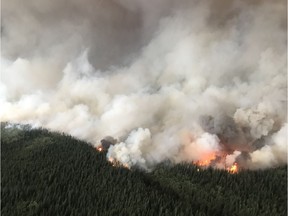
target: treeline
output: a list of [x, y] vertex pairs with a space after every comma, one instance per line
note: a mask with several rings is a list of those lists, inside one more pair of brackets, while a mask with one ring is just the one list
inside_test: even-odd
[[208, 169], [203, 171], [191, 164], [182, 164], [174, 165], [167, 163], [160, 164], [155, 170], [149, 173], [135, 169], [129, 170], [122, 167], [113, 167], [106, 159], [105, 153], [98, 152], [91, 145], [67, 135], [53, 132], [43, 129], [32, 129], [28, 126], [10, 126], [6, 123], [1, 123], [1, 215], [5, 216], [28, 215], [97, 215], [101, 216], [110, 215], [157, 215], [177, 215], [205, 216], [211, 215], [216, 216], [283, 215], [287, 215], [286, 205], [287, 201], [287, 166], [268, 170], [250, 171], [245, 171], [232, 175], [224, 171]]

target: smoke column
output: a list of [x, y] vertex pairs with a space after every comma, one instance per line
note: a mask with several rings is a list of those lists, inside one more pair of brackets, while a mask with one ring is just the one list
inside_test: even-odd
[[27, 123], [70, 134], [98, 146], [103, 138], [109, 136], [116, 139], [116, 144], [109, 147], [107, 157], [127, 165], [148, 169], [167, 159], [176, 163], [207, 160], [212, 167], [224, 168], [224, 164], [230, 165], [237, 161], [242, 167], [251, 169], [266, 168], [287, 164], [287, 53], [286, 49], [287, 33], [286, 0], [254, 0], [181, 0], [177, 1], [167, 0], [29, 0], [2, 0], [2, 21], [1, 25], [2, 45], [1, 62], [0, 121]]

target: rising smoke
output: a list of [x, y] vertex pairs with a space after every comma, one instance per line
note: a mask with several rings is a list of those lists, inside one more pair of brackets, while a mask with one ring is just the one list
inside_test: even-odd
[[168, 159], [174, 162], [208, 160], [211, 165], [220, 168], [238, 161], [243, 168], [267, 168], [287, 163], [287, 95], [286, 52], [287, 32], [286, 1], [256, 0], [176, 0], [68, 0], [2, 0], [2, 23], [1, 27], [2, 39], [0, 105], [0, 121], [26, 123], [68, 133], [98, 146], [103, 138], [109, 136], [117, 141], [110, 147], [106, 156], [129, 166], [136, 166], [146, 169], [156, 164]]

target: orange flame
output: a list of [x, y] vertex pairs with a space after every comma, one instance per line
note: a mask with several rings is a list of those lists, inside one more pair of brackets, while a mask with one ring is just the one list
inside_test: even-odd
[[238, 171], [238, 164], [236, 163], [234, 163], [231, 167], [227, 168], [227, 171], [232, 174], [238, 173], [239, 169]]
[[95, 148], [100, 152], [104, 151], [103, 150], [102, 146]]
[[199, 160], [193, 163], [195, 164], [195, 165], [203, 167], [208, 167], [210, 165], [211, 161], [215, 159], [216, 158], [215, 154], [211, 154], [207, 156], [201, 160]]
[[123, 164], [113, 158], [109, 157], [111, 158], [108, 158], [108, 162], [112, 164], [113, 167], [123, 167], [127, 169], [130, 169], [130, 167], [128, 163], [123, 163]]
[[207, 166], [210, 164], [210, 160], [204, 160], [200, 161], [197, 161], [195, 164], [199, 166], [204, 166], [202, 167]]
[[[216, 154], [212, 154], [214, 153], [207, 155], [206, 156], [201, 158], [202, 159], [195, 162], [193, 162], [193, 163], [200, 168], [206, 168], [212, 165], [211, 162], [216, 159]], [[221, 156], [223, 157], [222, 160], [219, 160], [215, 163], [219, 165], [221, 163], [224, 168], [224, 164], [226, 168], [225, 168], [227, 172], [231, 174], [235, 174], [239, 172], [239, 165], [235, 162], [230, 166], [227, 168], [225, 164], [225, 160], [226, 156]], [[199, 169], [196, 170], [199, 172]], [[215, 165], [214, 163], [213, 166]], [[215, 167], [217, 167], [216, 165]], [[221, 165], [220, 167], [222, 167]]]

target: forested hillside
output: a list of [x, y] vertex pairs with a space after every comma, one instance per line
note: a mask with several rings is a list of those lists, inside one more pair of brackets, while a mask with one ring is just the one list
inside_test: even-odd
[[110, 215], [164, 215], [187, 215], [203, 216], [207, 215], [220, 216], [244, 216], [255, 215], [268, 216], [287, 215], [286, 205], [287, 201], [287, 166], [268, 170], [244, 171], [237, 174], [230, 174], [225, 171], [208, 169], [197, 171], [197, 167], [191, 164], [180, 164], [174, 166], [167, 162], [160, 165], [153, 171], [148, 173], [134, 168], [130, 170], [125, 168], [112, 166], [106, 159], [105, 152], [98, 152], [91, 145], [67, 135], [53, 132], [43, 129], [31, 129], [27, 126], [23, 127], [9, 126], [5, 123], [1, 125], [1, 215], [5, 216], [28, 215], [97, 215], [101, 216]]

